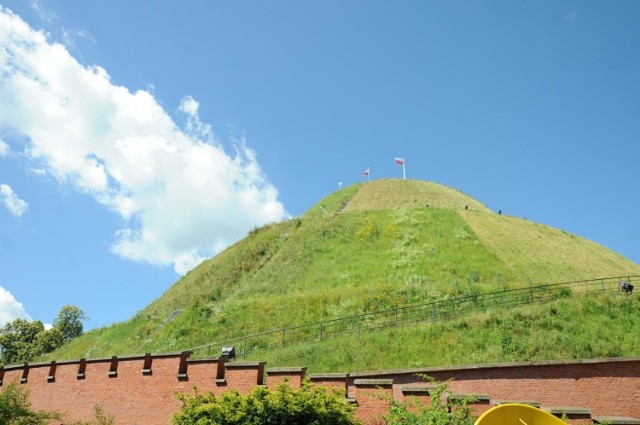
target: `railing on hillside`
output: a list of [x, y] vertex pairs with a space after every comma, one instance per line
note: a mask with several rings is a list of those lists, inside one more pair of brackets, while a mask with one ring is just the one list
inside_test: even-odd
[[509, 308], [524, 304], [548, 301], [568, 296], [574, 293], [614, 292], [621, 291], [621, 282], [627, 282], [640, 289], [640, 276], [623, 276], [552, 284], [512, 289], [481, 294], [475, 294], [417, 305], [399, 306], [394, 308], [285, 328], [254, 334], [198, 346], [190, 349], [195, 357], [206, 357], [219, 355], [223, 346], [235, 346], [237, 357], [245, 357], [257, 351], [283, 347], [295, 343], [332, 338], [349, 334], [356, 334], [420, 322], [434, 322], [460, 316], [461, 312], [481, 311], [491, 307], [500, 307]]

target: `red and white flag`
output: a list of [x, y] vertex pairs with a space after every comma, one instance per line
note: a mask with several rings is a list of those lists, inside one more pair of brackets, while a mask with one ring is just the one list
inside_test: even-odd
[[362, 174], [365, 176], [369, 176], [370, 175], [370, 171], [368, 167]]
[[394, 159], [395, 163], [401, 166], [402, 166], [403, 174], [403, 179], [406, 179], [406, 177], [405, 162], [404, 157], [400, 158], [401, 157], [395, 157]]

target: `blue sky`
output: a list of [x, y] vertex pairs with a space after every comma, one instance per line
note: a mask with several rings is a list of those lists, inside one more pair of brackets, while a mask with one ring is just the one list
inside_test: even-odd
[[0, 0], [0, 192], [0, 323], [22, 316], [50, 324], [64, 304], [76, 304], [92, 319], [84, 325], [91, 329], [127, 319], [160, 295], [187, 270], [245, 235], [252, 227], [299, 214], [339, 187], [363, 181], [362, 171], [370, 167], [372, 179], [402, 177], [393, 157], [405, 156], [407, 177], [433, 181], [460, 189], [497, 211], [554, 226], [602, 244], [640, 263], [640, 230], [638, 184], [640, 177], [640, 1], [330, 1], [314, 2], [284, 1], [162, 1]]

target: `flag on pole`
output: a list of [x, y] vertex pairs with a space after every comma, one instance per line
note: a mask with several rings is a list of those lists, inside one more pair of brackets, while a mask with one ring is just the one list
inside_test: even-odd
[[406, 179], [405, 161], [404, 157], [400, 158], [401, 157], [395, 157], [394, 160], [398, 165], [402, 166], [403, 172], [403, 179]]
[[370, 171], [368, 167], [362, 174], [365, 176], [369, 176], [370, 175]]

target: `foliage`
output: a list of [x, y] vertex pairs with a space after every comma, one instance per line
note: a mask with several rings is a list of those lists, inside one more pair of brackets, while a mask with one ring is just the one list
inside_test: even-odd
[[32, 322], [22, 319], [17, 319], [7, 324], [0, 329], [0, 363], [5, 364], [28, 362], [48, 353], [52, 352], [60, 347], [66, 342], [82, 333], [82, 325], [81, 320], [85, 319], [84, 313], [78, 307], [67, 305], [62, 308], [54, 322], [54, 326], [46, 331], [42, 322], [37, 320]]
[[356, 232], [358, 239], [362, 241], [379, 236], [380, 232], [375, 222], [369, 219], [365, 221], [362, 226]]
[[83, 334], [83, 326], [82, 321], [87, 319], [87, 318], [82, 310], [76, 306], [72, 305], [64, 305], [53, 323], [54, 328], [57, 328], [62, 334], [65, 341], [69, 341]]
[[243, 395], [235, 390], [228, 391], [217, 397], [212, 392], [200, 393], [195, 388], [193, 395], [179, 394], [178, 399], [183, 402], [181, 410], [172, 417], [173, 425], [269, 425], [273, 424], [346, 425], [358, 424], [353, 415], [353, 408], [337, 392], [305, 382], [298, 391], [283, 383], [273, 390], [256, 386], [249, 394]]
[[615, 294], [576, 295], [542, 304], [535, 303], [507, 310], [495, 308], [484, 311], [461, 312], [461, 316], [448, 320], [389, 328], [383, 331], [349, 334], [342, 337], [298, 344], [275, 350], [260, 350], [248, 357], [248, 361], [266, 361], [271, 365], [281, 366], [304, 363], [310, 372], [373, 370], [417, 368], [435, 366], [593, 358], [618, 357], [632, 357], [640, 355], [640, 340], [637, 336], [637, 330], [640, 326], [640, 297]]
[[426, 405], [415, 397], [411, 397], [408, 402], [403, 403], [390, 399], [391, 405], [389, 413], [383, 416], [387, 425], [395, 425], [399, 424], [408, 425], [473, 425], [477, 418], [471, 412], [467, 404], [470, 400], [450, 400], [445, 397], [448, 390], [448, 382], [442, 383], [438, 383], [429, 378], [429, 381], [436, 386], [429, 393], [430, 403]]
[[12, 322], [5, 325], [0, 331], [0, 345], [1, 349], [0, 360], [5, 364], [29, 361], [42, 353], [37, 351], [38, 341], [45, 339], [39, 335], [46, 332], [43, 324], [39, 321], [30, 322], [23, 319], [17, 319]]
[[40, 332], [37, 336], [35, 343], [35, 348], [34, 353], [49, 353], [53, 351], [63, 345], [65, 341], [63, 334], [60, 330], [54, 327], [48, 331]]
[[52, 420], [57, 420], [61, 419], [61, 415], [55, 412], [38, 411], [34, 411], [29, 400], [29, 394], [27, 389], [14, 382], [7, 385], [0, 394], [0, 424], [7, 425], [37, 425], [46, 424]]

